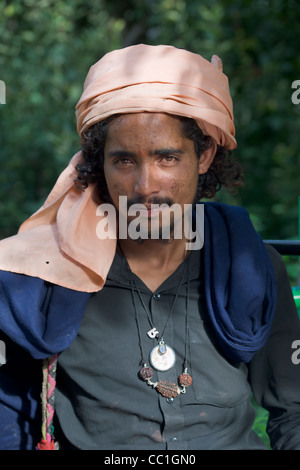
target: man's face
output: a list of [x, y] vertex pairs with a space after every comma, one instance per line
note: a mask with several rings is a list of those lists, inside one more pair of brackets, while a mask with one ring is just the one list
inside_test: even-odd
[[[129, 204], [143, 204], [147, 208], [140, 213], [150, 221], [159, 220], [161, 216], [150, 206], [156, 204], [180, 205], [183, 211], [184, 204], [192, 204], [195, 198], [198, 180], [199, 168], [199, 161], [196, 155], [193, 141], [188, 139], [183, 135], [181, 122], [177, 118], [166, 114], [154, 113], [123, 114], [110, 123], [104, 151], [104, 171], [108, 189], [111, 199], [116, 209], [120, 208], [120, 196], [126, 196]], [[128, 217], [128, 221], [132, 220], [134, 216]]]

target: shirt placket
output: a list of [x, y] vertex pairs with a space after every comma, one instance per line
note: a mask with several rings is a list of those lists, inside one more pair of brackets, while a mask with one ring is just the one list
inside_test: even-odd
[[[166, 398], [159, 394], [159, 402], [162, 414], [163, 414], [163, 439], [167, 446], [167, 449], [181, 449], [186, 448], [186, 444], [182, 440], [182, 431], [184, 424], [184, 415], [181, 409], [180, 402], [180, 396], [173, 398]], [[162, 334], [168, 318], [173, 298], [167, 291], [153, 293], [150, 303], [150, 307], [153, 323], [161, 334]], [[179, 370], [178, 359], [175, 365], [167, 371], [161, 372], [157, 370], [157, 377], [158, 381], [170, 381], [173, 383], [178, 384], [178, 375], [182, 372]], [[164, 334], [164, 338], [165, 343], [174, 349], [173, 341], [174, 333], [174, 326], [172, 316], [171, 316], [168, 321]]]

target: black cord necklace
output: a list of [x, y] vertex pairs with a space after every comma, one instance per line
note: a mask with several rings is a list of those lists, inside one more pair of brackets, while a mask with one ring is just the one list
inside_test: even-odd
[[[188, 372], [187, 364], [188, 344], [188, 323], [189, 301], [188, 257], [186, 257], [184, 267], [178, 288], [175, 296], [165, 325], [161, 334], [157, 330], [154, 326], [149, 312], [144, 302], [139, 289], [136, 283], [128, 262], [121, 248], [121, 250], [126, 260], [128, 273], [131, 284], [131, 291], [139, 339], [139, 345], [141, 352], [141, 363], [143, 367], [139, 372], [140, 378], [159, 392], [163, 396], [169, 398], [174, 398], [181, 394], [186, 393], [186, 388], [192, 384], [192, 378]], [[187, 274], [186, 303], [185, 340], [185, 356], [182, 374], [178, 378], [178, 384], [165, 380], [161, 380], [157, 382], [151, 382], [154, 374], [153, 368], [159, 371], [165, 371], [173, 367], [176, 361], [176, 355], [174, 350], [168, 345], [164, 341], [163, 337], [174, 308], [183, 281], [185, 270]], [[150, 351], [149, 357], [150, 367], [145, 359], [142, 337], [138, 315], [138, 310], [134, 290], [138, 293], [139, 299], [147, 315], [151, 328], [146, 334], [151, 338], [157, 338], [159, 344]]]

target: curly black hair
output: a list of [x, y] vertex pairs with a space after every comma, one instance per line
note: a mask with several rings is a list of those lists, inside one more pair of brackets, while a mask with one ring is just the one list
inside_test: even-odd
[[[78, 175], [75, 181], [76, 186], [84, 190], [91, 183], [98, 183], [99, 191], [99, 195], [102, 202], [110, 202], [110, 198], [107, 187], [103, 169], [104, 163], [104, 149], [109, 123], [119, 115], [114, 115], [91, 126], [83, 135], [81, 140], [83, 157], [84, 161], [78, 164], [76, 168]], [[232, 192], [238, 187], [243, 185], [244, 178], [242, 169], [240, 165], [233, 157], [231, 152], [218, 145], [217, 150], [212, 163], [208, 171], [204, 174], [199, 175], [196, 199], [198, 201], [204, 198], [213, 198], [217, 192], [223, 186]], [[194, 141], [196, 155], [200, 158], [201, 154], [210, 147], [212, 141], [210, 137], [203, 134], [196, 121], [190, 118], [175, 116], [181, 121], [183, 133], [186, 138]]]

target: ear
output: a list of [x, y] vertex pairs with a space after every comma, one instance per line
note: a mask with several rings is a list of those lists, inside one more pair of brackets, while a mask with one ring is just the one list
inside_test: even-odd
[[205, 174], [208, 170], [213, 160], [217, 150], [217, 145], [214, 139], [211, 139], [211, 143], [210, 147], [201, 154], [199, 161], [199, 174]]

